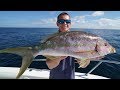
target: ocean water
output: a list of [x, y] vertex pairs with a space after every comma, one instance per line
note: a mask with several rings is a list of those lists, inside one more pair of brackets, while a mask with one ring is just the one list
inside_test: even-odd
[[[45, 38], [51, 34], [57, 32], [57, 28], [0, 28], [0, 50], [2, 49], [14, 47], [23, 46], [31, 46], [35, 45], [39, 43]], [[71, 31], [77, 30], [78, 31], [84, 31], [92, 33], [100, 36], [107, 40], [108, 42], [116, 48], [117, 53], [108, 55], [104, 58], [103, 59], [107, 60], [120, 61], [120, 30], [98, 29], [82, 29], [76, 28], [78, 29], [72, 28]], [[114, 79], [120, 79], [120, 64], [107, 63], [103, 63], [92, 72], [93, 74], [100, 75]], [[19, 67], [21, 66], [22, 58], [20, 56], [13, 54], [6, 54], [8, 53], [0, 54], [0, 66], [3, 67]], [[78, 64], [75, 64], [76, 69], [76, 72], [82, 72], [86, 73], [98, 63], [99, 62], [91, 62], [88, 67], [84, 68], [78, 68]], [[37, 68], [49, 68], [45, 65], [47, 64], [43, 61], [41, 62], [32, 62], [30, 66], [28, 67]], [[41, 58], [41, 56], [37, 56], [36, 58]]]

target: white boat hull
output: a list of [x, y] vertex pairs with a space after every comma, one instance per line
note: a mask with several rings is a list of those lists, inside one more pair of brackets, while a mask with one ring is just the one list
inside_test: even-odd
[[[49, 70], [47, 69], [40, 69], [28, 68], [23, 74], [20, 78], [21, 79], [49, 79]], [[0, 79], [15, 79], [15, 77], [17, 76], [17, 72], [18, 73], [20, 68], [16, 67], [0, 67]], [[101, 76], [90, 74], [89, 73], [86, 77], [85, 73], [75, 72], [75, 79], [109, 79], [109, 78]]]

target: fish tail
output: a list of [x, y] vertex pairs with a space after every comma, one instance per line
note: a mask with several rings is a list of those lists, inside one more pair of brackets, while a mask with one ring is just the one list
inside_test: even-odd
[[29, 54], [28, 54], [24, 56], [22, 62], [22, 64], [18, 73], [16, 77], [16, 79], [19, 79], [20, 77], [30, 65], [33, 60], [33, 56]]
[[18, 47], [16, 48], [9, 48], [1, 50], [0, 49], [0, 53], [10, 53], [20, 55], [22, 58], [22, 64], [18, 73], [16, 77], [16, 79], [20, 78], [20, 77], [25, 71], [29, 66], [31, 63], [34, 57], [33, 55], [33, 51], [32, 47]]

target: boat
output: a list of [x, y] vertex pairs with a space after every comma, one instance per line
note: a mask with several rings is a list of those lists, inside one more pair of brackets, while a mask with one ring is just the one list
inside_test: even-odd
[[[19, 79], [49, 79], [49, 74], [50, 70], [48, 69], [41, 69], [31, 68], [27, 68], [27, 69]], [[91, 74], [91, 72], [97, 68], [100, 64], [105, 62], [109, 63], [120, 64], [120, 62], [116, 61], [104, 60], [93, 60], [99, 62], [88, 72], [87, 73], [75, 72], [75, 79], [110, 79], [110, 78], [98, 75]], [[20, 68], [18, 67], [0, 67], [0, 79], [15, 79], [16, 76]], [[34, 61], [45, 61], [45, 59], [34, 59]]]

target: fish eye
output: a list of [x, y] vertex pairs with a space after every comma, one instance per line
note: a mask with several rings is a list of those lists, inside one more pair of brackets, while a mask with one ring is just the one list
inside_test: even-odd
[[103, 44], [106, 46], [107, 46], [107, 43]]

